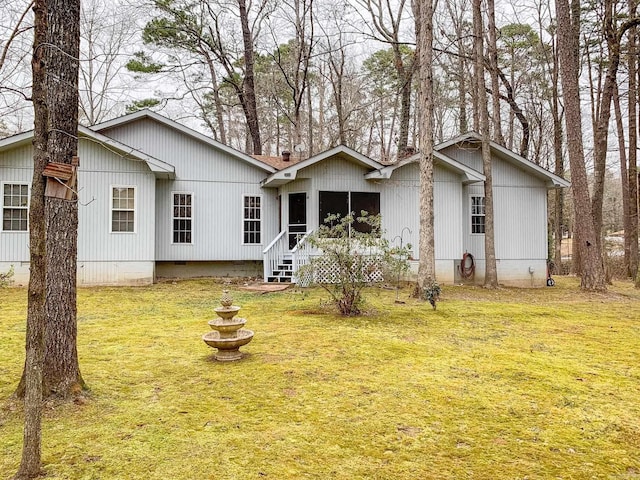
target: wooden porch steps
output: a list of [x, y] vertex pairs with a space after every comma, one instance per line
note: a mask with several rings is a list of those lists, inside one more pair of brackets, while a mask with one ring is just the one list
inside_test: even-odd
[[292, 260], [285, 258], [278, 264], [277, 269], [274, 270], [271, 275], [267, 277], [267, 282], [272, 283], [291, 283], [293, 276], [293, 269]]

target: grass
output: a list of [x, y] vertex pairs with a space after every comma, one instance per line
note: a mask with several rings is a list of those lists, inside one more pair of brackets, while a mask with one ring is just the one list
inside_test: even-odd
[[[640, 479], [640, 293], [627, 284], [615, 284], [606, 295], [580, 293], [576, 279], [557, 277], [557, 287], [533, 290], [503, 289], [496, 292], [470, 287], [445, 287], [437, 310], [408, 298], [409, 286], [400, 295], [405, 304], [396, 304], [394, 290], [367, 290], [369, 316], [343, 319], [321, 309], [324, 292], [291, 290], [261, 295], [233, 288], [234, 297], [255, 336], [242, 361], [226, 364], [212, 361], [213, 350], [201, 342], [223, 286], [208, 279], [133, 288], [95, 288], [79, 290], [79, 351], [82, 373], [91, 390], [87, 401], [46, 409], [43, 437], [43, 460], [48, 479], [496, 479]], [[1, 289], [0, 298], [0, 478], [9, 478], [17, 470], [22, 442], [22, 406], [10, 399], [23, 365], [26, 304], [26, 289]]]

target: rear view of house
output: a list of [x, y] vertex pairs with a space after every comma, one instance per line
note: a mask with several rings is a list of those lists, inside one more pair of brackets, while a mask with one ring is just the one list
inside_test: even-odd
[[[78, 282], [83, 285], [149, 283], [160, 277], [231, 276], [264, 276], [265, 280], [294, 281], [299, 239], [319, 226], [327, 214], [364, 210], [381, 214], [385, 235], [393, 242], [418, 246], [419, 224], [419, 155], [415, 155], [387, 166], [342, 145], [306, 159], [251, 157], [150, 111], [141, 111], [96, 126], [80, 129]], [[565, 180], [492, 143], [498, 271], [500, 283], [527, 286], [544, 285], [547, 248], [547, 189], [569, 186]], [[459, 263], [465, 252], [473, 255], [476, 263], [475, 282], [482, 282], [484, 269], [484, 210], [482, 166], [478, 136], [469, 134], [438, 146], [435, 155], [435, 226], [437, 277], [441, 283], [459, 282]], [[0, 186], [2, 190], [2, 229], [0, 233], [0, 272], [14, 266], [16, 283], [28, 282], [28, 201], [32, 169], [31, 131], [0, 140]]]

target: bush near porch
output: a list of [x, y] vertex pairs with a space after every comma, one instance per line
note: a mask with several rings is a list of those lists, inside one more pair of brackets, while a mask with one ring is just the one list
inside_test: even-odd
[[[368, 315], [346, 319], [320, 308], [327, 295], [319, 289], [295, 290], [260, 295], [232, 287], [234, 297], [256, 338], [242, 350], [248, 355], [238, 363], [222, 364], [211, 361], [212, 350], [201, 341], [224, 286], [209, 279], [132, 288], [95, 288], [79, 290], [79, 351], [82, 373], [92, 390], [87, 401], [45, 410], [43, 456], [48, 479], [316, 479], [605, 478], [637, 478], [640, 474], [640, 352], [640, 294], [627, 283], [616, 283], [606, 295], [579, 293], [577, 279], [556, 276], [556, 288], [487, 290], [471, 287], [444, 287], [439, 310], [410, 298], [410, 285], [399, 292], [404, 304], [395, 304], [395, 290], [379, 288], [366, 291]], [[0, 459], [0, 478], [9, 478], [16, 470], [20, 456], [22, 428], [21, 405], [7, 399], [15, 388], [23, 365], [27, 289], [0, 289]]]

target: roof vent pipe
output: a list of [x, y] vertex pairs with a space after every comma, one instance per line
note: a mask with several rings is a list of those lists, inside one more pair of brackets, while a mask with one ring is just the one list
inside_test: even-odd
[[285, 162], [289, 162], [290, 160], [291, 152], [287, 150], [283, 150], [285, 151], [282, 151], [282, 160]]

